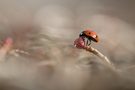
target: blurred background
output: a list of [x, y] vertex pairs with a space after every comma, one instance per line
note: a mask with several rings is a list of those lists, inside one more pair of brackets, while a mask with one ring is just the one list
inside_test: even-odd
[[[0, 90], [135, 90], [135, 77], [134, 79], [135, 72], [134, 64], [135, 64], [135, 27], [135, 18], [134, 20], [135, 12], [135, 0], [0, 0], [0, 43], [2, 49], [2, 43], [7, 37], [11, 37], [13, 40], [13, 46], [9, 53], [5, 54], [3, 59], [3, 52], [0, 52], [1, 53], [0, 57], [1, 61], [0, 66]], [[79, 33], [86, 29], [90, 29], [98, 33], [100, 40], [100, 42], [96, 44], [92, 42], [92, 46], [96, 48], [109, 58], [118, 70], [114, 71], [107, 66], [103, 64], [101, 60], [89, 53], [85, 51], [76, 49], [73, 45], [74, 40], [78, 37]]]

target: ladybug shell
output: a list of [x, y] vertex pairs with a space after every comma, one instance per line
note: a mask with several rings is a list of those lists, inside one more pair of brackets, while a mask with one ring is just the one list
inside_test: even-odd
[[90, 30], [87, 30], [83, 31], [80, 35], [80, 36], [84, 36], [88, 38], [90, 40], [94, 41], [95, 42], [99, 42], [99, 39], [97, 34], [96, 33], [96, 32]]

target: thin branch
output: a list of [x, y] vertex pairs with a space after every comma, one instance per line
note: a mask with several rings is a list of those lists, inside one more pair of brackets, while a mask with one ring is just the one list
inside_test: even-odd
[[116, 70], [116, 69], [112, 62], [104, 55], [99, 51], [96, 49], [92, 47], [88, 46], [83, 48], [85, 49], [85, 50], [90, 52], [91, 53], [92, 53], [97, 56], [104, 61], [104, 64], [115, 70]]
[[97, 56], [105, 62], [103, 63], [115, 71], [119, 72], [131, 69], [134, 69], [135, 67], [135, 65], [134, 65], [127, 67], [126, 67], [122, 69], [116, 68], [112, 62], [104, 55], [99, 51], [96, 49], [92, 47], [88, 46], [87, 46], [82, 49], [85, 49], [86, 51], [90, 51], [88, 52], [92, 53]]

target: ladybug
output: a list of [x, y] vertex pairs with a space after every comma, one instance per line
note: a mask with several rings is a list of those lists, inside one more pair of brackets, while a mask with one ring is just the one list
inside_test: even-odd
[[99, 42], [99, 38], [96, 32], [92, 31], [87, 29], [87, 30], [82, 31], [79, 36], [80, 37], [82, 37], [84, 39], [85, 45], [88, 45], [88, 47], [91, 43], [91, 41], [98, 42]]

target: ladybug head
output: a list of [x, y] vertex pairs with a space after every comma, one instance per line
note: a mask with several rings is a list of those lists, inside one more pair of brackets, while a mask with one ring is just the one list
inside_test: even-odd
[[98, 34], [97, 36], [96, 32], [90, 30], [86, 30], [82, 32], [81, 32], [79, 36], [81, 37], [82, 36], [86, 37], [90, 40], [95, 41], [93, 42], [98, 42], [99, 41]]

